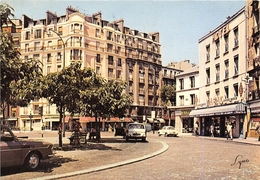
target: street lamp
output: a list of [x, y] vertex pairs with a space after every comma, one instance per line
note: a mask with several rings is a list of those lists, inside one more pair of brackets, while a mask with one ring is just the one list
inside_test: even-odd
[[[69, 39], [71, 39], [71, 37], [69, 37], [65, 42], [59, 33], [51, 29], [50, 28], [48, 33], [49, 35], [51, 31], [52, 32], [56, 34], [60, 39], [62, 41], [63, 49], [63, 69], [65, 66], [65, 52], [66, 44]], [[63, 137], [65, 137], [65, 109], [60, 109], [64, 112], [63, 116], [63, 120], [62, 122], [60, 121], [61, 126], [62, 124]], [[61, 133], [60, 131], [59, 133]]]
[[30, 116], [29, 114], [30, 122], [30, 131], [32, 131], [32, 121], [33, 115], [31, 114], [31, 110], [30, 112]]

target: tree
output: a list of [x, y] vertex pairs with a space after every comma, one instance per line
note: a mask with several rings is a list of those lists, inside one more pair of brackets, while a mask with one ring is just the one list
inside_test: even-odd
[[162, 85], [160, 96], [162, 101], [165, 106], [168, 106], [176, 104], [176, 86], [174, 85], [164, 85], [163, 87]]
[[80, 91], [88, 86], [89, 83], [93, 83], [91, 79], [92, 79], [94, 73], [92, 69], [87, 68], [81, 69], [81, 63], [74, 63], [69, 66], [63, 69], [59, 72], [51, 73], [46, 76], [42, 88], [43, 92], [41, 96], [46, 97], [50, 104], [54, 104], [57, 106], [59, 114], [59, 146], [62, 147], [62, 118], [65, 110], [69, 111], [72, 115], [75, 113], [81, 113], [80, 106], [81, 102], [80, 101]]
[[96, 79], [98, 83], [94, 83], [92, 84], [93, 86], [81, 92], [81, 98], [83, 102], [83, 105], [85, 109], [85, 114], [87, 115], [94, 116], [95, 118], [95, 128], [97, 133], [96, 136], [98, 141], [100, 138], [100, 130], [99, 132], [100, 127], [97, 127], [98, 117], [107, 117], [111, 116], [116, 117], [124, 117], [125, 112], [129, 108], [132, 103], [132, 99], [130, 95], [123, 93], [123, 92], [127, 85], [125, 82], [113, 80], [107, 81], [106, 80], [102, 78], [100, 79], [96, 78]]
[[[42, 75], [42, 71], [40, 67], [41, 62], [37, 60], [31, 59], [24, 60], [20, 59], [20, 55], [19, 51], [15, 48], [12, 36], [11, 34], [6, 32], [2, 32], [2, 28], [3, 24], [7, 24], [8, 21], [10, 21], [9, 17], [14, 15], [10, 12], [13, 10], [8, 4], [0, 5], [1, 17], [0, 47], [1, 77], [0, 76], [1, 84], [0, 88], [1, 92], [1, 108], [3, 112], [8, 105], [17, 106], [23, 106], [21, 107], [27, 106], [29, 102], [35, 98], [40, 96], [40, 91], [39, 87], [41, 80]], [[2, 118], [5, 119], [5, 117]]]

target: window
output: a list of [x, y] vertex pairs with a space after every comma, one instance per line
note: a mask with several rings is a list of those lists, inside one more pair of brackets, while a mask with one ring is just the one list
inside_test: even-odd
[[219, 57], [220, 53], [219, 47], [220, 45], [220, 43], [218, 39], [215, 43], [216, 43], [216, 57]]
[[192, 105], [196, 104], [195, 103], [195, 94], [190, 94], [191, 104]]
[[229, 98], [229, 90], [228, 86], [226, 86], [224, 87], [225, 93], [225, 99]]
[[52, 62], [51, 56], [52, 58], [51, 54], [47, 54], [47, 62], [50, 63]]
[[225, 79], [228, 79], [229, 77], [229, 62], [227, 59], [225, 62]]
[[113, 56], [108, 56], [108, 63], [109, 65], [113, 65]]
[[210, 45], [207, 45], [206, 48], [206, 62], [209, 61], [210, 61]]
[[107, 40], [113, 40], [112, 37], [112, 32], [107, 32]]
[[229, 50], [229, 37], [227, 33], [224, 37], [225, 45], [224, 53], [225, 52], [226, 54]]
[[61, 61], [61, 52], [58, 52], [57, 55], [57, 61]]
[[100, 33], [100, 30], [98, 29], [96, 29], [95, 33], [95, 37], [96, 37], [100, 38], [100, 34], [99, 36]]
[[57, 71], [61, 71], [62, 67], [61, 69], [61, 65], [58, 65], [57, 67]]
[[117, 79], [121, 79], [122, 77], [122, 75], [121, 70], [117, 70]]
[[216, 66], [216, 80], [217, 82], [220, 81], [220, 65], [218, 63]]
[[30, 40], [30, 31], [27, 31], [25, 35], [25, 40]]
[[30, 51], [29, 46], [29, 44], [25, 44], [25, 52], [29, 52]]
[[206, 92], [207, 102], [207, 106], [210, 106], [210, 91], [208, 91]]
[[122, 66], [121, 58], [118, 58], [118, 66]]
[[183, 90], [184, 88], [184, 79], [179, 79], [180, 86], [180, 90]]
[[63, 30], [62, 26], [60, 27], [58, 27], [58, 34], [61, 35], [63, 34]]
[[99, 25], [97, 20], [99, 20], [97, 18], [93, 18], [93, 24]]
[[96, 58], [96, 62], [98, 63], [102, 62], [100, 60], [100, 54], [97, 54]]
[[36, 32], [35, 37], [36, 38], [41, 38], [41, 31], [43, 30], [36, 30], [35, 34]]
[[34, 47], [34, 51], [40, 50], [41, 46], [40, 48], [40, 42], [35, 42]]
[[112, 44], [107, 44], [107, 52], [112, 52], [113, 46]]
[[179, 96], [180, 100], [180, 106], [184, 106], [184, 96]]
[[234, 57], [234, 75], [238, 75], [239, 71], [239, 59], [238, 55]]
[[234, 97], [237, 97], [238, 95], [238, 84], [237, 83], [233, 85], [234, 91]]
[[210, 84], [210, 68], [209, 68], [207, 69], [206, 70], [206, 84]]
[[239, 35], [238, 28], [237, 26], [234, 30], [234, 47], [238, 47], [239, 43], [238, 38]]
[[70, 60], [81, 60], [82, 58], [82, 50], [77, 49], [73, 49], [72, 51], [71, 49], [71, 53]]
[[192, 76], [188, 78], [190, 78], [190, 86], [191, 88], [195, 88], [195, 78], [196, 77]]
[[120, 54], [121, 50], [121, 47], [117, 47], [116, 51], [115, 52], [116, 54]]
[[114, 78], [113, 69], [112, 68], [108, 68], [108, 77], [110, 78]]

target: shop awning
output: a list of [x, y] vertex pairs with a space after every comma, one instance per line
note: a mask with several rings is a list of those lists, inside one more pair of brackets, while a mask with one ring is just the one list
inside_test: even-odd
[[253, 122], [260, 122], [260, 118], [254, 117], [251, 118]]
[[260, 113], [260, 102], [256, 102], [258, 103], [253, 103], [249, 105], [250, 109], [251, 109], [251, 113]]
[[165, 123], [165, 120], [162, 118], [156, 118], [156, 120], [157, 120], [161, 123]]
[[153, 118], [147, 118], [148, 122], [151, 123], [165, 123], [165, 120], [161, 118], [154, 118], [154, 120], [153, 122]]
[[[100, 122], [132, 122], [134, 121], [130, 118], [122, 118], [114, 117], [116, 118], [105, 119], [101, 119]], [[80, 117], [79, 121], [82, 123], [93, 122], [95, 122], [95, 118], [93, 117]]]
[[244, 104], [231, 104], [233, 105], [228, 105], [216, 107], [207, 108], [199, 109], [192, 110], [189, 115], [193, 117], [213, 116], [216, 115], [234, 114], [244, 114], [246, 113], [246, 109]]

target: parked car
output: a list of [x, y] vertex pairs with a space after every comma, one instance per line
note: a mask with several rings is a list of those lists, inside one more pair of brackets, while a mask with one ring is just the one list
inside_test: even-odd
[[130, 123], [127, 125], [126, 134], [126, 141], [128, 141], [130, 139], [136, 139], [134, 140], [141, 139], [142, 141], [146, 141], [147, 134], [145, 125], [142, 123]]
[[158, 129], [158, 134], [159, 136], [164, 135], [165, 137], [170, 136], [175, 136], [175, 138], [178, 134], [178, 133], [173, 126], [166, 126], [162, 127], [159, 131]]
[[40, 164], [41, 160], [43, 160], [49, 158], [53, 155], [52, 148], [53, 150], [53, 144], [45, 142], [37, 141], [33, 141], [28, 139], [16, 137], [13, 133], [8, 127], [4, 125], [0, 125], [0, 147], [1, 167], [22, 166], [22, 165], [28, 169], [29, 170], [34, 170], [38, 168]]

